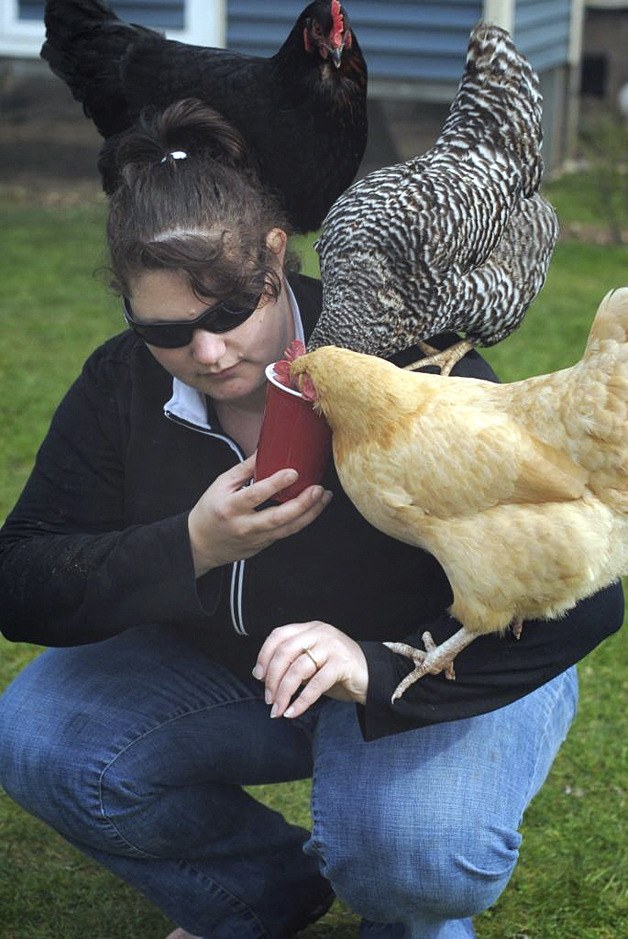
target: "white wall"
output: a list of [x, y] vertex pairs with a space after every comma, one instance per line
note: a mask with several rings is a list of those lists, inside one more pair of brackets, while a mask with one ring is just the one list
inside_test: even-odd
[[[226, 0], [184, 0], [186, 12], [186, 25], [184, 30], [171, 31], [167, 34], [169, 38], [204, 46], [224, 46], [226, 31]], [[19, 20], [18, 0], [0, 0], [0, 56], [32, 58], [37, 58], [44, 39], [44, 22], [24, 21]]]

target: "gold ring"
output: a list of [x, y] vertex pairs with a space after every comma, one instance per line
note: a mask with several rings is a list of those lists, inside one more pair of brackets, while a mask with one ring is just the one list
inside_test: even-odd
[[319, 664], [309, 648], [303, 648], [302, 652], [309, 657], [313, 664], [314, 664], [317, 671], [321, 668]]

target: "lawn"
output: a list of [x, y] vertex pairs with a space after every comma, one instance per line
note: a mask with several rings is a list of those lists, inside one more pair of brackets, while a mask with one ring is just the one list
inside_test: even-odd
[[[626, 674], [625, 661], [626, 643], [623, 632], [609, 640], [581, 664], [581, 704], [578, 718], [545, 787], [526, 814], [521, 861], [507, 892], [495, 907], [476, 921], [479, 939], [615, 939], [626, 930], [626, 860], [622, 824], [626, 718], [621, 703]], [[17, 498], [56, 403], [92, 348], [123, 326], [118, 304], [107, 292], [103, 250], [103, 204], [45, 208], [0, 195], [4, 223], [0, 235], [0, 320], [4, 337], [0, 349], [0, 519]], [[168, 933], [170, 923], [145, 902], [0, 794], [0, 939], [115, 939], [126, 936], [155, 939]], [[546, 285], [521, 329], [486, 355], [505, 381], [568, 366], [580, 356], [596, 306], [608, 289], [628, 283], [628, 248], [564, 241], [558, 245]], [[260, 790], [261, 797], [296, 821], [308, 824], [308, 784], [300, 783]], [[590, 221], [584, 197], [591, 190], [570, 178], [548, 189], [565, 219]], [[337, 903], [329, 915], [303, 935], [343, 939], [355, 935], [356, 918]], [[0, 640], [0, 687], [7, 683], [38, 650]], [[308, 241], [299, 240], [310, 273], [317, 267]]]

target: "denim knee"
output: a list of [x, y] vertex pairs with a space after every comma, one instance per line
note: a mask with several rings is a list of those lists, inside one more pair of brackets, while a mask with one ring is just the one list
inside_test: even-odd
[[96, 776], [93, 772], [91, 754], [87, 754], [80, 748], [73, 748], [66, 738], [59, 739], [54, 730], [47, 731], [40, 722], [33, 733], [33, 723], [7, 723], [2, 719], [6, 717], [5, 699], [0, 699], [0, 783], [8, 795], [28, 812], [42, 819], [66, 837], [81, 839], [82, 833], [95, 828], [100, 818]]
[[355, 819], [364, 823], [363, 831], [348, 838], [319, 840], [315, 831], [310, 846], [322, 857], [323, 871], [339, 897], [351, 908], [365, 918], [379, 922], [410, 921], [423, 917], [436, 920], [463, 919], [474, 916], [490, 907], [502, 893], [516, 865], [521, 838], [519, 833], [490, 825], [471, 827], [461, 818], [442, 819], [427, 806], [415, 818], [415, 826], [399, 827], [394, 819], [382, 817], [380, 829], [372, 817]]
[[[7, 690], [0, 698], [0, 783], [10, 797], [27, 811], [45, 821], [66, 838], [96, 849], [127, 852], [127, 844], [107, 815], [103, 802], [103, 780], [114, 755], [108, 737], [107, 727], [88, 720], [78, 708], [70, 715], [55, 707], [56, 700], [51, 697], [50, 707], [34, 706], [28, 700], [29, 671], [37, 672], [34, 662]], [[131, 793], [134, 788], [132, 782], [127, 789]]]
[[135, 761], [131, 771], [123, 753], [113, 753], [105, 747], [101, 749], [80, 734], [73, 735], [70, 728], [60, 737], [54, 733], [46, 734], [41, 727], [33, 737], [23, 725], [13, 725], [6, 732], [2, 719], [2, 701], [0, 701], [0, 728], [3, 732], [0, 747], [0, 782], [7, 794], [27, 811], [43, 820], [65, 837], [92, 849], [141, 858], [167, 856], [172, 845], [172, 839], [179, 840], [177, 813], [169, 813], [157, 780], [153, 778], [148, 753], [144, 753], [146, 760], [143, 773], [132, 773], [142, 761]]

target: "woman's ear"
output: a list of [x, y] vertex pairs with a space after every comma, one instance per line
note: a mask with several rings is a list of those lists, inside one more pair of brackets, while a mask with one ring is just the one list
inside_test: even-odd
[[266, 235], [266, 243], [271, 252], [276, 255], [278, 261], [281, 267], [283, 265], [288, 239], [286, 232], [278, 228], [274, 228]]

